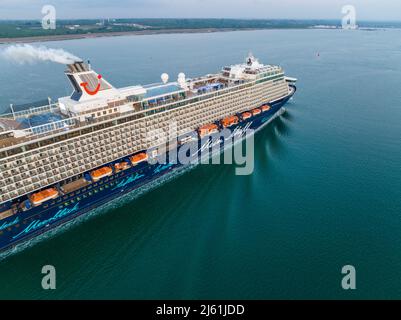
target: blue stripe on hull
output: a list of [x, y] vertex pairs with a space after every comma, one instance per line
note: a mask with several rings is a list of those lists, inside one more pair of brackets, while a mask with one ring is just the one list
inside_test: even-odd
[[[180, 164], [155, 164], [141, 163], [139, 165], [118, 173], [113, 176], [87, 186], [68, 195], [61, 196], [54, 201], [54, 205], [50, 206], [51, 201], [25, 212], [21, 212], [4, 220], [0, 221], [0, 252], [3, 252], [18, 244], [34, 238], [39, 235], [45, 233], [94, 209], [110, 201], [139, 188], [143, 187], [167, 174], [175, 171], [184, 165]], [[230, 128], [231, 131], [249, 128], [255, 130], [260, 129], [270, 121], [273, 117], [292, 96], [291, 95], [270, 104], [272, 109], [259, 115]]]

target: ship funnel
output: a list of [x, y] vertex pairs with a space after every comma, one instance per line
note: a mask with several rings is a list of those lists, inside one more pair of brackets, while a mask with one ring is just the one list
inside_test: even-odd
[[86, 72], [90, 71], [90, 66], [85, 64], [83, 61], [78, 61], [72, 64], [67, 65], [68, 68], [67, 72], [72, 73], [77, 73]]
[[78, 61], [74, 63], [67, 65], [67, 69], [65, 72], [69, 80], [73, 87], [74, 91], [70, 98], [76, 101], [80, 101], [87, 100], [104, 96], [106, 92], [110, 92], [110, 90], [114, 89], [112, 85], [104, 79], [101, 75], [97, 73], [91, 68], [90, 62], [89, 60], [87, 64], [82, 61]]

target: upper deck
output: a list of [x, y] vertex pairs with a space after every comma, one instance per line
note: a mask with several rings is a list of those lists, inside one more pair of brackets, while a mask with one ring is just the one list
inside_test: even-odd
[[[159, 111], [167, 110], [241, 89], [262, 80], [272, 79], [276, 76], [284, 74], [281, 67], [260, 65], [256, 60], [248, 60], [246, 64], [237, 65], [226, 67], [219, 73], [191, 79], [180, 79], [176, 82], [130, 87], [115, 89], [107, 82], [102, 83], [103, 89], [102, 98], [82, 99], [83, 94], [77, 87], [77, 83], [73, 83], [74, 91], [71, 97], [60, 98], [58, 103], [32, 108], [0, 115], [0, 158], [6, 158], [22, 151], [17, 147], [27, 145], [33, 142], [44, 140], [77, 130], [102, 125], [104, 127], [126, 121], [125, 119], [134, 116], [143, 117]], [[84, 74], [87, 80], [94, 72], [88, 68], [80, 66], [69, 68], [67, 75], [71, 82], [71, 77]]]

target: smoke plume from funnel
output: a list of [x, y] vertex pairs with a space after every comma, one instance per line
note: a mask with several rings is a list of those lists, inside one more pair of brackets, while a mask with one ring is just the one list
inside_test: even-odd
[[62, 49], [54, 49], [48, 48], [44, 46], [36, 47], [26, 44], [22, 45], [13, 45], [8, 47], [1, 51], [1, 55], [7, 59], [15, 62], [20, 64], [40, 62], [41, 61], [49, 61], [62, 64], [70, 64], [74, 63], [78, 61], [83, 61], [79, 58], [70, 53]]

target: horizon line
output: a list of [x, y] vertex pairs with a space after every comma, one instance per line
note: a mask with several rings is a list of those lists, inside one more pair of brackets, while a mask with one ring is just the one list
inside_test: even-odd
[[[333, 18], [229, 18], [225, 17], [217, 18], [216, 17], [210, 18], [205, 17], [201, 18], [179, 18], [171, 17], [167, 18], [163, 17], [154, 17], [150, 18], [148, 17], [144, 17], [140, 18], [136, 17], [125, 18], [121, 17], [98, 17], [96, 18], [59, 18], [56, 20], [62, 21], [69, 20], [73, 21], [82, 20], [108, 20], [112, 19], [119, 20], [165, 20], [236, 20], [259, 21], [316, 21], [337, 21], [341, 22], [341, 19]], [[374, 22], [391, 23], [389, 22], [401, 23], [401, 20], [378, 20], [362, 19], [358, 19], [359, 22]], [[11, 18], [0, 18], [0, 21], [41, 21], [41, 19], [27, 18], [9, 19]]]

